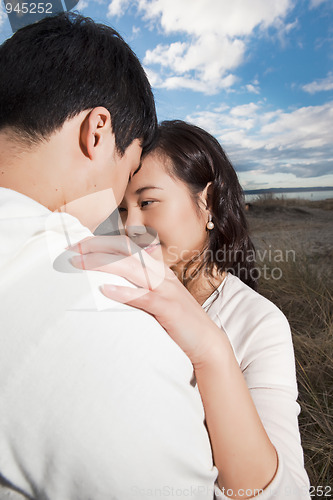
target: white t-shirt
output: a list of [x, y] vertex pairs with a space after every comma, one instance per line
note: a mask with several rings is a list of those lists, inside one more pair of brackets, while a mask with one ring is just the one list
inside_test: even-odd
[[[203, 305], [204, 308], [213, 321], [225, 331], [231, 344], [262, 422], [271, 441], [277, 450], [279, 462], [277, 473], [271, 484], [257, 497], [261, 500], [281, 499], [309, 499], [309, 482], [304, 466], [297, 419], [300, 409], [297, 401], [297, 390], [294, 355], [289, 324], [282, 312], [271, 302], [246, 285], [235, 276], [229, 273], [216, 292], [211, 295]], [[228, 498], [216, 487], [217, 498]]]
[[[215, 485], [218, 470], [213, 465], [208, 435], [204, 423], [204, 412], [199, 392], [193, 385], [193, 366], [183, 352], [150, 315], [105, 298], [97, 288], [104, 283], [124, 283], [124, 279], [104, 273], [74, 271], [63, 252], [65, 247], [91, 235], [73, 216], [54, 213], [26, 196], [0, 187], [0, 475], [3, 479], [0, 489], [0, 499], [101, 500], [141, 500], [149, 498], [181, 498], [200, 499], [227, 498]], [[245, 286], [235, 277], [228, 275], [219, 298], [209, 308], [208, 314], [226, 330], [268, 434], [279, 453], [279, 471], [270, 486], [259, 496], [263, 500], [280, 499], [307, 500], [307, 479], [303, 466], [297, 423], [298, 408], [293, 353], [288, 324], [280, 311], [271, 303]], [[210, 306], [213, 296], [203, 306]]]
[[48, 209], [23, 195], [0, 187], [0, 475], [10, 487], [1, 486], [0, 499], [24, 498], [59, 500], [139, 500], [176, 497], [203, 500], [213, 500], [217, 469], [213, 465], [209, 438], [204, 423], [204, 412], [199, 392], [190, 383], [193, 376], [193, 366], [187, 357], [153, 317], [139, 310], [108, 300], [97, 288], [105, 282], [129, 284], [121, 278], [98, 272], [68, 272], [71, 268], [66, 260], [57, 258], [68, 244], [77, 242], [92, 234], [69, 214], [52, 213]]

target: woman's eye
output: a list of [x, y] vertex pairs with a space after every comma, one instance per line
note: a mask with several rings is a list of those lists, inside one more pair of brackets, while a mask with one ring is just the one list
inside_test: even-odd
[[153, 203], [155, 202], [152, 200], [148, 200], [150, 201], [142, 201], [141, 204], [141, 208], [144, 208], [148, 206]]
[[126, 208], [122, 207], [118, 207], [118, 209], [119, 213], [123, 213], [127, 211]]

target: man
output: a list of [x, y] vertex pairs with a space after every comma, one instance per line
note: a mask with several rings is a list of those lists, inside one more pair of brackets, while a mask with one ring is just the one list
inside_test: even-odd
[[142, 67], [129, 47], [114, 30], [77, 15], [61, 14], [21, 29], [0, 47], [0, 267], [0, 343], [0, 498], [67, 500], [128, 500], [176, 496], [199, 499], [213, 498], [213, 486], [218, 472], [213, 464], [199, 391], [191, 385], [193, 370], [190, 361], [150, 315], [105, 299], [98, 289], [100, 284], [107, 282], [122, 283], [122, 278], [101, 273], [73, 273], [64, 255], [65, 248], [87, 237], [116, 207], [122, 198], [128, 181], [138, 168], [142, 150], [148, 150], [155, 134], [156, 118], [152, 92]]

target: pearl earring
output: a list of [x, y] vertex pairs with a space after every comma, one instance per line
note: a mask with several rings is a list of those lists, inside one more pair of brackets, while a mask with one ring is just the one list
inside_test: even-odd
[[206, 227], [208, 230], [212, 230], [214, 227], [214, 223], [212, 221], [212, 216], [213, 215], [209, 214], [209, 219], [206, 225]]

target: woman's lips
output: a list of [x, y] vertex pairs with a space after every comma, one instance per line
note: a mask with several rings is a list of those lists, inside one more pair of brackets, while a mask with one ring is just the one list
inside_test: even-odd
[[128, 235], [131, 241], [136, 245], [142, 249], [145, 249], [149, 247], [159, 243], [159, 239], [156, 231], [155, 231], [150, 228], [146, 228], [146, 229], [145, 233], [141, 234], [136, 234]]
[[156, 243], [158, 244], [152, 244], [144, 248], [145, 251], [149, 253], [150, 253], [156, 249], [156, 248], [160, 246], [160, 243]]

